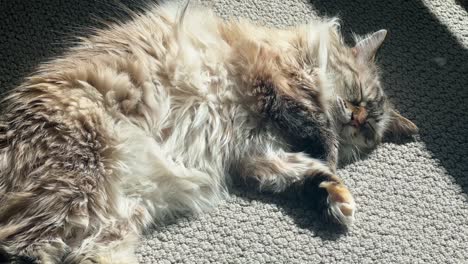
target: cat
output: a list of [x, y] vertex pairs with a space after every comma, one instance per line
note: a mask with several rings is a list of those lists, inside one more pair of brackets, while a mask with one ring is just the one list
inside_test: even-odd
[[[138, 263], [133, 250], [139, 235], [148, 227], [187, 213], [198, 214], [212, 207], [227, 195], [233, 176], [249, 179], [261, 190], [282, 192], [292, 187], [310, 198], [309, 203], [322, 203], [326, 214], [339, 224], [349, 226], [353, 222], [356, 205], [350, 191], [336, 174], [338, 160], [375, 148], [386, 133], [409, 136], [418, 132], [415, 124], [398, 114], [385, 95], [374, 58], [386, 35], [386, 30], [381, 30], [358, 39], [355, 46], [349, 47], [344, 43], [337, 18], [324, 18], [287, 29], [268, 28], [243, 20], [222, 20], [207, 8], [158, 4], [125, 23], [116, 23], [80, 39], [80, 43], [61, 56], [40, 65], [37, 71], [3, 99], [0, 120], [0, 243], [2, 250], [18, 259], [26, 259], [41, 263]], [[293, 150], [292, 141], [313, 138], [324, 151], [323, 160]]]

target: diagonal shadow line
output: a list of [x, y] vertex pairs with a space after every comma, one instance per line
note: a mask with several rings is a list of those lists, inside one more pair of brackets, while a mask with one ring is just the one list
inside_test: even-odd
[[312, 0], [311, 3], [321, 15], [339, 15], [343, 22], [343, 29], [346, 35], [351, 36], [349, 28], [359, 34], [363, 34], [384, 28], [388, 29], [389, 33], [386, 42], [380, 52], [379, 60], [383, 68], [383, 80], [387, 92], [400, 111], [414, 121], [420, 128], [420, 137], [435, 159], [439, 160], [441, 164], [462, 189], [464, 193], [468, 194], [468, 72], [468, 52], [458, 41], [446, 27], [439, 22], [422, 1], [391, 0], [371, 1], [362, 0], [354, 1], [340, 1]]
[[456, 0], [455, 2], [460, 6], [466, 10], [468, 11], [468, 0]]

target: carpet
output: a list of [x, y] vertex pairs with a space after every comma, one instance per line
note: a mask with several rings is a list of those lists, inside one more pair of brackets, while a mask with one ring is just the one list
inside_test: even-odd
[[[468, 18], [466, 1], [434, 0], [329, 1], [325, 0], [219, 0], [202, 2], [211, 6], [223, 17], [246, 17], [262, 24], [282, 27], [302, 23], [318, 15], [339, 16], [342, 21], [342, 30], [349, 39], [351, 31], [362, 34], [384, 28], [390, 32], [379, 56], [386, 91], [401, 112], [417, 124], [421, 131], [415, 140], [384, 143], [367, 158], [340, 168], [338, 173], [352, 190], [358, 206], [355, 225], [347, 232], [325, 224], [313, 210], [293, 199], [235, 189], [231, 197], [216, 208], [202, 216], [182, 218], [173, 223], [151, 230], [139, 244], [138, 253], [140, 263], [468, 263]], [[74, 35], [86, 34], [84, 27], [99, 25], [95, 18], [125, 17], [125, 12], [113, 11], [114, 0], [87, 1], [43, 0], [28, 1], [14, 0], [1, 0], [0, 5], [0, 92], [11, 89], [40, 62], [61, 53], [68, 45], [66, 40]], [[120, 0], [130, 8], [137, 10], [145, 5], [143, 0]]]

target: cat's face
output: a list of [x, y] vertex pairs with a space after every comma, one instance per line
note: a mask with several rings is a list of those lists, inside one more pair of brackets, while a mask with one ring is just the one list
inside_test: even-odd
[[356, 151], [361, 152], [374, 148], [382, 139], [386, 132], [391, 132], [397, 135], [407, 135], [417, 133], [417, 127], [410, 121], [398, 114], [393, 108], [385, 94], [380, 79], [380, 75], [374, 61], [375, 53], [384, 40], [386, 34], [386, 30], [381, 30], [361, 40], [350, 51], [346, 59], [348, 66], [343, 66], [336, 71], [335, 81], [336, 85], [335, 89], [336, 99], [332, 108], [335, 121], [335, 126], [340, 138], [340, 140], [344, 148], [349, 147], [348, 151]]

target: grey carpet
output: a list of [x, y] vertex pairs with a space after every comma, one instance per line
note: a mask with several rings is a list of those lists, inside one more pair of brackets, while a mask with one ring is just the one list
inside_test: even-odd
[[[166, 226], [157, 228], [145, 237], [137, 251], [142, 263], [394, 263], [468, 263], [468, 51], [468, 27], [467, 2], [438, 0], [428, 1], [385, 0], [375, 1], [339, 1], [317, 0], [308, 1], [262, 0], [220, 0], [210, 2], [221, 16], [242, 16], [271, 25], [284, 26], [304, 22], [316, 15], [341, 15], [344, 32], [364, 33], [382, 28], [389, 29], [388, 38], [380, 54], [387, 91], [402, 113], [413, 119], [421, 129], [420, 137], [415, 141], [383, 144], [366, 159], [340, 169], [339, 174], [352, 189], [359, 207], [355, 226], [347, 233], [322, 223], [314, 211], [293, 200], [236, 189], [231, 198], [212, 211], [195, 218], [185, 218]], [[108, 17], [123, 15], [109, 12], [110, 1], [0, 0], [0, 89], [7, 90], [16, 84], [40, 62], [63, 51], [65, 39], [75, 34], [87, 34], [79, 28], [96, 24], [92, 16]], [[131, 7], [138, 9], [145, 2], [141, 0], [122, 0]]]

